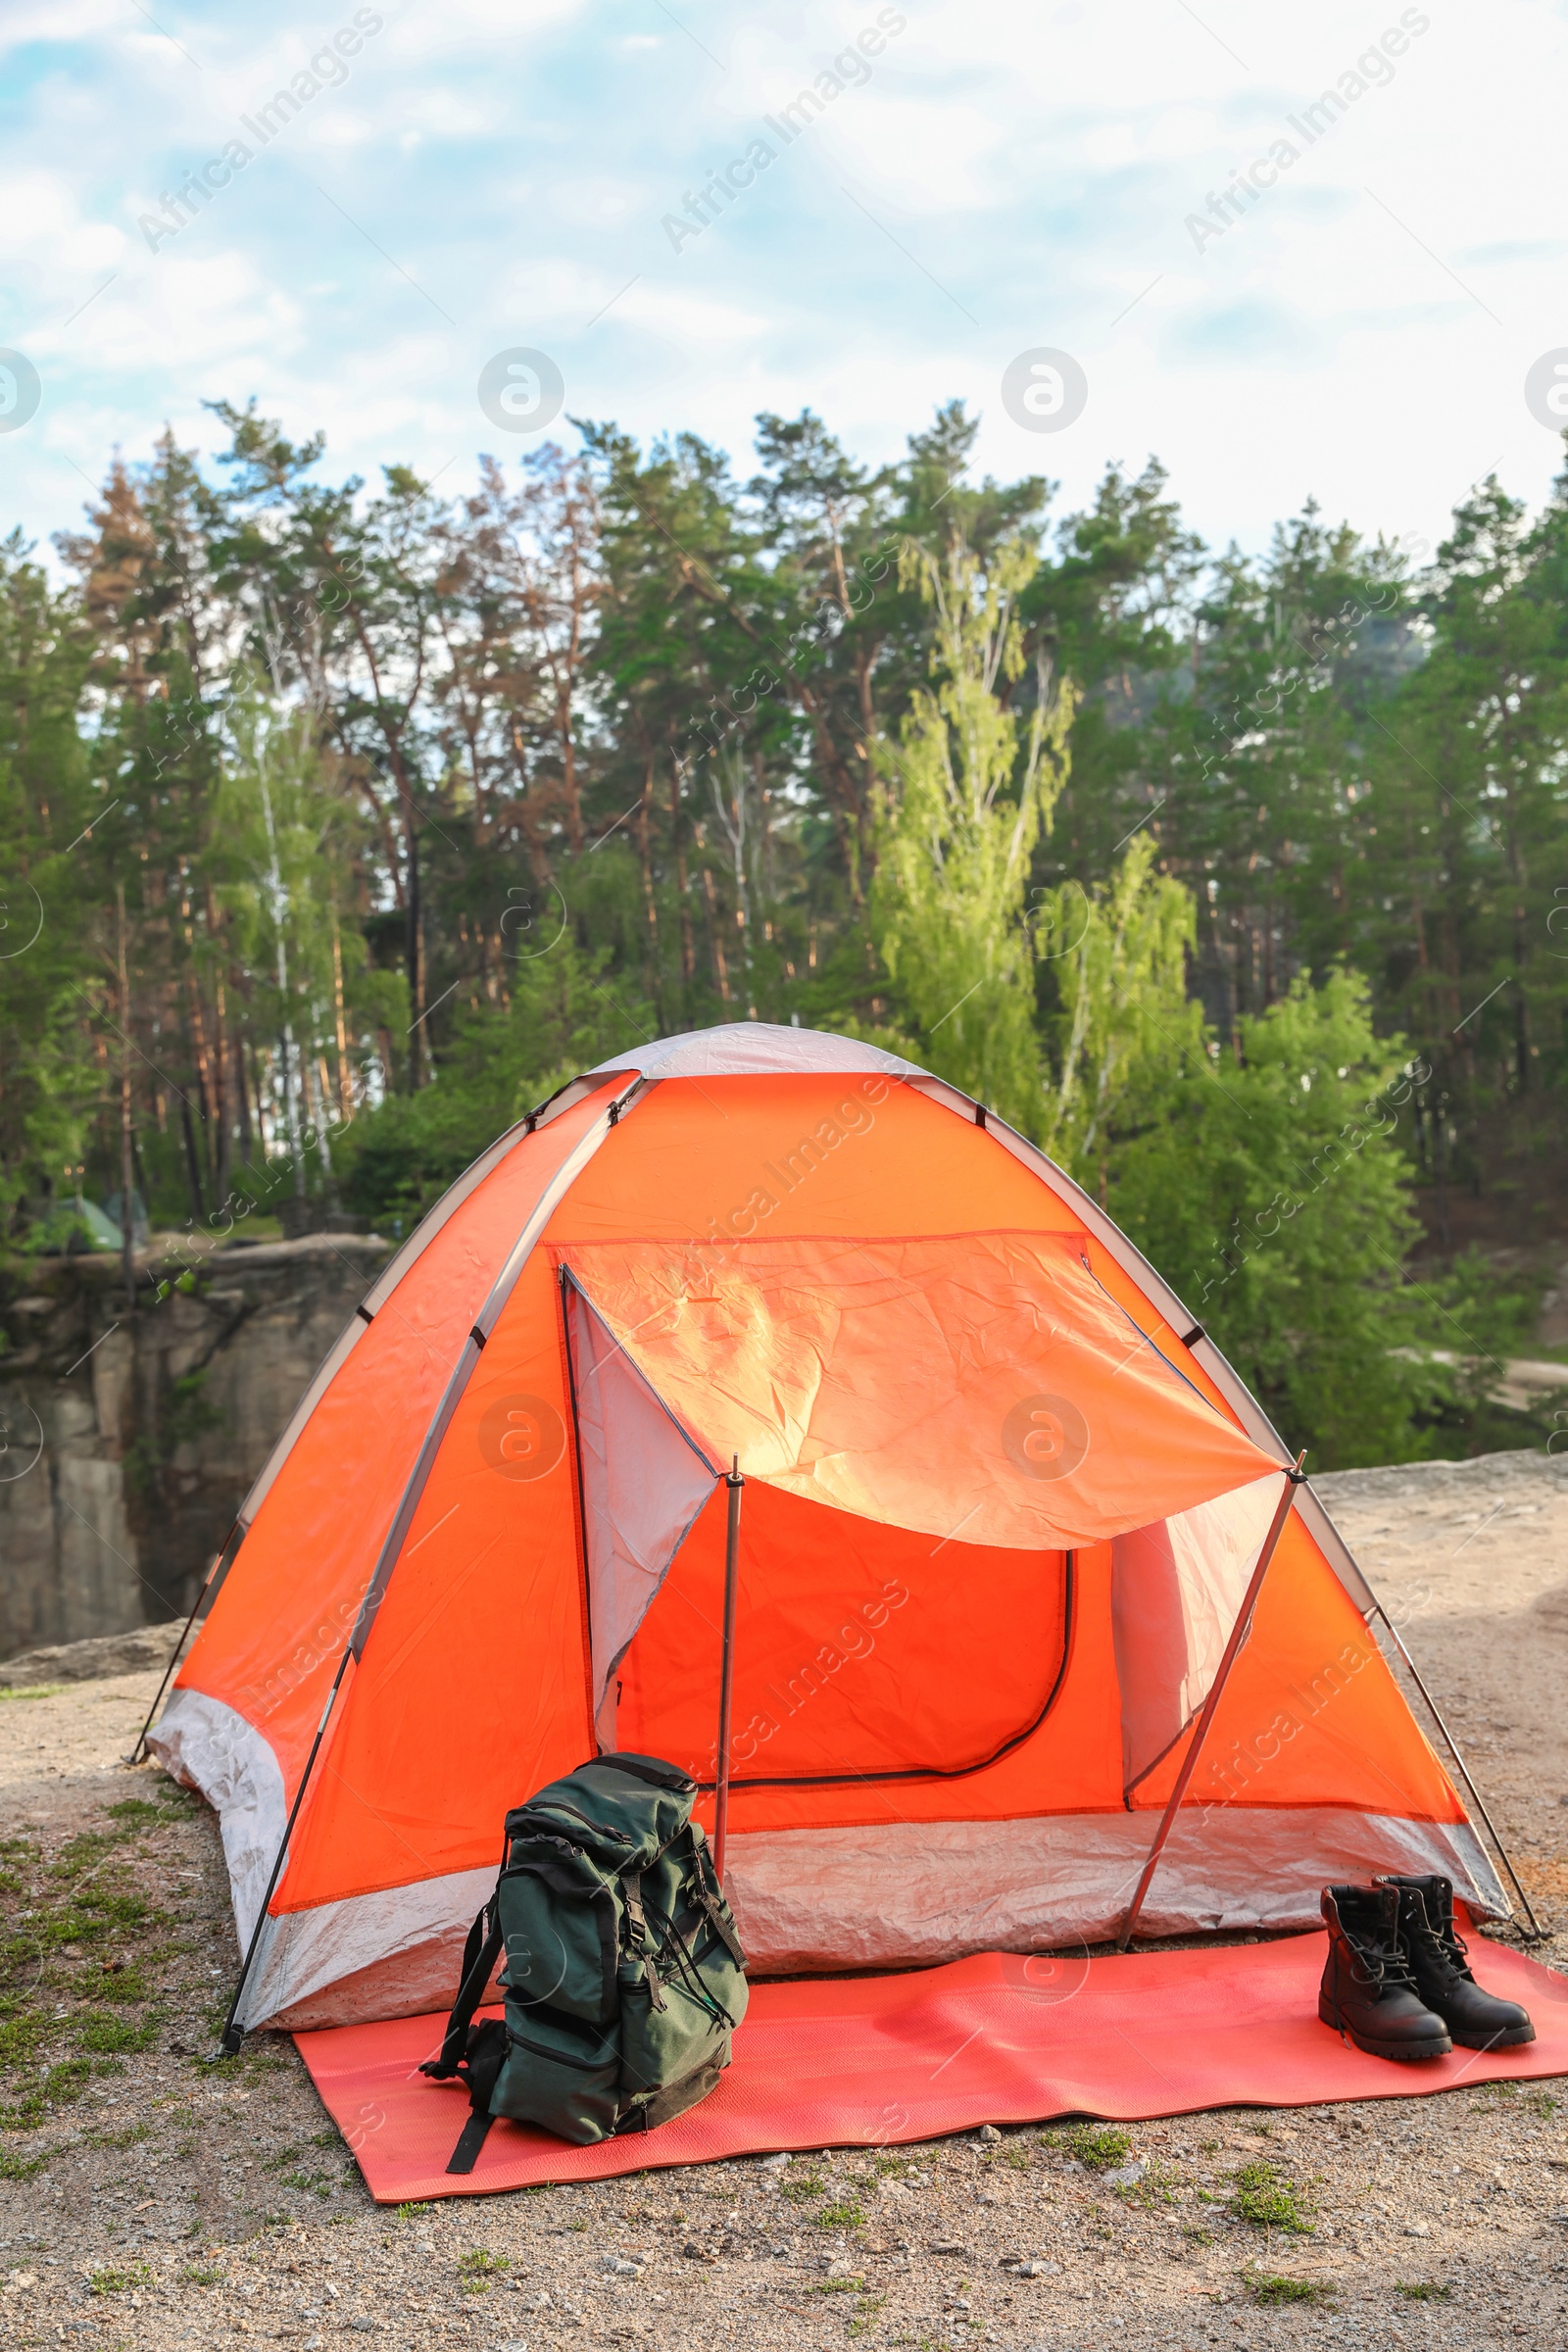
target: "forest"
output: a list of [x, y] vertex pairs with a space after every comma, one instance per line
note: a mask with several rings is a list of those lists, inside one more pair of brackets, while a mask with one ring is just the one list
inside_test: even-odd
[[1438, 548], [1367, 539], [1309, 505], [1256, 557], [1201, 544], [1158, 464], [1109, 467], [1084, 512], [1064, 513], [1050, 480], [974, 478], [975, 419], [950, 405], [882, 467], [858, 464], [816, 416], [760, 416], [748, 466], [686, 432], [642, 447], [612, 423], [574, 422], [576, 443], [482, 459], [468, 488], [389, 463], [377, 482], [335, 478], [319, 435], [298, 442], [250, 405], [213, 404], [221, 455], [209, 462], [166, 434], [142, 460], [108, 464], [101, 491], [48, 563], [16, 532], [0, 544], [0, 1235], [13, 1268], [60, 1249], [122, 1248], [126, 1287], [148, 1306], [217, 1240], [355, 1227], [402, 1236], [493, 1136], [585, 1066], [658, 1033], [754, 1017], [871, 1036], [961, 1086], [1048, 1149], [1132, 1234], [1317, 1468], [1546, 1442], [1543, 1426], [1489, 1401], [1500, 1357], [1529, 1340], [1544, 1246], [1560, 1232], [1568, 1090], [1568, 472], [1535, 514], [1491, 479], [1466, 493]]

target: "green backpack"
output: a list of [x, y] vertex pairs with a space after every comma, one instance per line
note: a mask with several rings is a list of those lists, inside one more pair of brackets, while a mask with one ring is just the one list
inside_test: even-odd
[[[461, 1986], [439, 2056], [420, 2069], [435, 2080], [460, 2078], [470, 2091], [471, 2111], [447, 2171], [470, 2173], [495, 2117], [526, 2120], [581, 2145], [662, 2124], [708, 2095], [730, 2061], [730, 2035], [745, 2014], [748, 1994], [743, 1951], [701, 1826], [690, 1819], [698, 1783], [671, 1765], [644, 1756], [615, 1753], [599, 1756], [547, 1787], [507, 1817], [505, 1857], [495, 1892], [468, 1934]], [[495, 1963], [504, 1949], [505, 2019], [472, 2022]]]

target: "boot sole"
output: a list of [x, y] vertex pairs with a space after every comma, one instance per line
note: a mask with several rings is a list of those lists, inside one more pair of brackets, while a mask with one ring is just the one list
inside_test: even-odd
[[1386, 2041], [1358, 2033], [1350, 2024], [1336, 2019], [1329, 2004], [1320, 1998], [1319, 2015], [1321, 2022], [1338, 2032], [1342, 2031], [1354, 2045], [1365, 2053], [1396, 2062], [1421, 2062], [1451, 2054], [1453, 2043], [1448, 2034], [1417, 2041]]
[[1492, 2035], [1453, 2034], [1452, 2038], [1462, 2046], [1473, 2049], [1486, 2050], [1518, 2046], [1533, 2042], [1537, 2038], [1535, 2027], [1531, 2024]]

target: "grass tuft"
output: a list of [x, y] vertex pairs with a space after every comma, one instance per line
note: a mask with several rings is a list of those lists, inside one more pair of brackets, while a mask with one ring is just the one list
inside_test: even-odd
[[79, 2058], [62, 2062], [49, 2068], [44, 2076], [24, 2089], [21, 2098], [13, 2104], [0, 2105], [0, 2129], [28, 2131], [36, 2129], [45, 2119], [51, 2108], [72, 2103], [79, 2097], [93, 2071], [87, 2060]]
[[122, 2129], [90, 2128], [82, 2134], [84, 2143], [99, 2147], [123, 2149], [150, 2137], [150, 2127], [143, 2121], [130, 2126]]
[[1248, 2274], [1245, 2282], [1260, 2305], [1311, 2304], [1327, 2300], [1331, 2290], [1323, 2283], [1284, 2275]]
[[139, 1965], [115, 1961], [104, 1963], [101, 1968], [77, 1980], [74, 1989], [80, 1997], [107, 2000], [117, 2003], [143, 2003], [151, 1997], [152, 1988]]
[[143, 2051], [155, 2040], [158, 2029], [155, 2021], [148, 2021], [138, 2024], [104, 2011], [90, 2011], [76, 2023], [76, 2036], [82, 2048], [96, 2054], [122, 2054]]
[[105, 2267], [94, 2270], [90, 2277], [90, 2290], [95, 2296], [124, 2292], [151, 2283], [152, 2272], [146, 2263], [136, 2263], [122, 2271]]
[[1273, 2163], [1261, 2161], [1243, 2166], [1234, 2178], [1231, 2205], [1237, 2218], [1256, 2228], [1271, 2228], [1301, 2235], [1313, 2234], [1313, 2226], [1301, 2204], [1295, 2184], [1280, 2175]]
[[1066, 2151], [1089, 2171], [1102, 2172], [1113, 2169], [1126, 2161], [1131, 2152], [1131, 2136], [1117, 2126], [1086, 2124], [1076, 2125], [1058, 2137]]
[[487, 2293], [494, 2278], [511, 2268], [510, 2258], [494, 2255], [484, 2250], [472, 2250], [460, 2257], [458, 2268], [463, 2291], [473, 2294]]

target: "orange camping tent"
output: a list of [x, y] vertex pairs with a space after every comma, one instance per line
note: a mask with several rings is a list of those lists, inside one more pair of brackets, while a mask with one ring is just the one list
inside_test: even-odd
[[[297, 2027], [431, 2011], [453, 1996], [466, 1928], [492, 1885], [506, 1810], [599, 1748], [661, 1753], [715, 1788], [727, 1472], [742, 1474], [726, 1880], [759, 1973], [897, 1967], [1115, 1934], [1174, 1789], [1283, 1491], [1284, 1446], [1221, 1356], [1107, 1217], [1037, 1150], [945, 1083], [858, 1041], [751, 1023], [663, 1040], [577, 1080], [494, 1145], [422, 1223], [357, 1310], [255, 1486], [220, 1565], [224, 1578], [149, 1745], [219, 1808], [247, 1970], [238, 2022]], [[1442, 1869], [1476, 1912], [1507, 1910], [1491, 1864], [1369, 1631], [1374, 1596], [1306, 1486], [1280, 1539], [1147, 1896], [1146, 1934], [1307, 1925], [1325, 1880]]]

